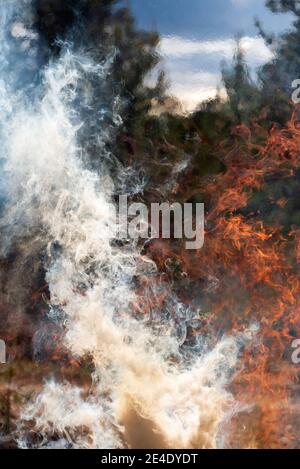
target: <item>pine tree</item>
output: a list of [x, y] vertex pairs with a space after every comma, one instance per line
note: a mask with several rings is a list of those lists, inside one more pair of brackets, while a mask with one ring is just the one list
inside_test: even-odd
[[228, 100], [225, 106], [228, 107], [233, 123], [241, 124], [249, 121], [253, 116], [258, 107], [259, 93], [259, 89], [252, 79], [245, 59], [240, 40], [237, 40], [236, 52], [231, 66], [229, 67], [224, 66], [222, 72], [223, 83], [224, 83], [226, 89]]

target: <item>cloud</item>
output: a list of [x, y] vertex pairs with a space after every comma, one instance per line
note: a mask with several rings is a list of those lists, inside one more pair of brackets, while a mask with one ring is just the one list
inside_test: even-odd
[[[163, 56], [170, 58], [175, 57], [181, 57], [191, 55], [200, 55], [217, 54], [219, 58], [231, 59], [236, 49], [236, 42], [233, 38], [204, 41], [195, 41], [177, 36], [170, 36], [168, 37], [163, 37], [160, 44], [160, 50]], [[258, 65], [268, 60], [272, 57], [272, 53], [266, 46], [262, 38], [260, 37], [253, 37], [245, 36], [241, 38], [240, 44], [243, 51], [244, 51], [246, 60]]]
[[[220, 69], [220, 65], [222, 61], [231, 61], [236, 50], [236, 41], [231, 38], [220, 39], [204, 41], [202, 40], [193, 40], [178, 36], [166, 36], [161, 39], [159, 47], [159, 51], [163, 59], [164, 68], [167, 72], [170, 82], [170, 89], [173, 95], [180, 99], [188, 110], [192, 110], [199, 102], [215, 96], [218, 90], [225, 93], [222, 83]], [[267, 48], [262, 38], [258, 37], [243, 36], [240, 42], [241, 47], [244, 52], [245, 58], [249, 66], [252, 71], [266, 62], [270, 60], [273, 56], [272, 52]]]
[[215, 97], [218, 91], [224, 98], [226, 95], [224, 88], [221, 84], [219, 73], [204, 72], [206, 71], [195, 72], [187, 70], [179, 70], [172, 74], [171, 90], [172, 94], [183, 102], [184, 108], [189, 111], [193, 110], [197, 104], [208, 99]]

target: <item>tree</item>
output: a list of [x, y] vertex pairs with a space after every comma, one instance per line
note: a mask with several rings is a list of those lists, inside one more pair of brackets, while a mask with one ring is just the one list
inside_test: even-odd
[[267, 110], [267, 119], [274, 122], [284, 125], [290, 117], [293, 107], [291, 100], [292, 88], [292, 82], [296, 79], [300, 77], [300, 56], [299, 52], [300, 44], [300, 6], [298, 0], [267, 0], [266, 5], [274, 14], [290, 13], [294, 15], [294, 19], [291, 30], [278, 37], [265, 33], [258, 20], [257, 23], [258, 28], [267, 45], [273, 49], [275, 53], [273, 60], [263, 66], [259, 73], [259, 78], [261, 85], [261, 106]]
[[258, 107], [259, 95], [259, 90], [257, 86], [251, 78], [250, 74], [239, 39], [237, 41], [236, 52], [231, 67], [223, 67], [223, 81], [226, 89], [228, 100], [225, 106], [227, 106], [231, 115], [233, 123], [241, 124], [243, 122], [248, 122], [253, 116]]

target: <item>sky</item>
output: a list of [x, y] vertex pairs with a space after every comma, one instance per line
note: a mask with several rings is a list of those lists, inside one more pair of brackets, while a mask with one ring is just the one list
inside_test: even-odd
[[266, 32], [280, 33], [288, 29], [292, 22], [292, 17], [286, 14], [274, 14], [266, 8], [264, 0], [130, 0], [131, 7], [138, 26], [144, 29], [155, 29], [161, 34], [161, 40], [159, 50], [162, 56], [162, 66], [167, 73], [171, 92], [183, 102], [186, 109], [191, 110], [200, 102], [215, 95], [218, 89], [222, 92], [221, 65], [225, 60], [229, 64], [234, 54], [235, 46], [234, 38], [239, 34], [242, 38], [242, 47], [253, 74], [258, 67], [272, 58], [272, 54], [258, 35], [254, 22], [255, 17], [259, 18]]

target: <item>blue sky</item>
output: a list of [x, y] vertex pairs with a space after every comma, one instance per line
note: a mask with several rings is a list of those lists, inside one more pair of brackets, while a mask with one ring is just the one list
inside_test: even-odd
[[290, 18], [286, 15], [276, 15], [271, 12], [264, 6], [265, 0], [131, 0], [132, 9], [139, 25], [144, 28], [150, 28], [155, 26], [161, 34], [168, 35], [174, 34], [186, 37], [200, 39], [207, 38], [226, 37], [241, 33], [247, 35], [255, 35], [256, 31], [253, 18], [256, 16], [261, 19], [268, 30], [275, 31], [281, 31], [289, 26]]
[[161, 36], [160, 52], [162, 56], [162, 66], [165, 70], [169, 79], [171, 92], [182, 101], [187, 109], [193, 109], [198, 102], [215, 95], [218, 88], [222, 93], [222, 85], [220, 71], [223, 61], [231, 62], [235, 48], [234, 37], [239, 33], [242, 37], [242, 45], [244, 49], [246, 58], [253, 73], [261, 65], [272, 58], [272, 55], [258, 36], [254, 21], [255, 16], [260, 19], [266, 31], [278, 33], [285, 31], [290, 27], [293, 18], [285, 14], [274, 14], [266, 8], [264, 0], [130, 0], [131, 7], [139, 27], [146, 29], [157, 29]]

